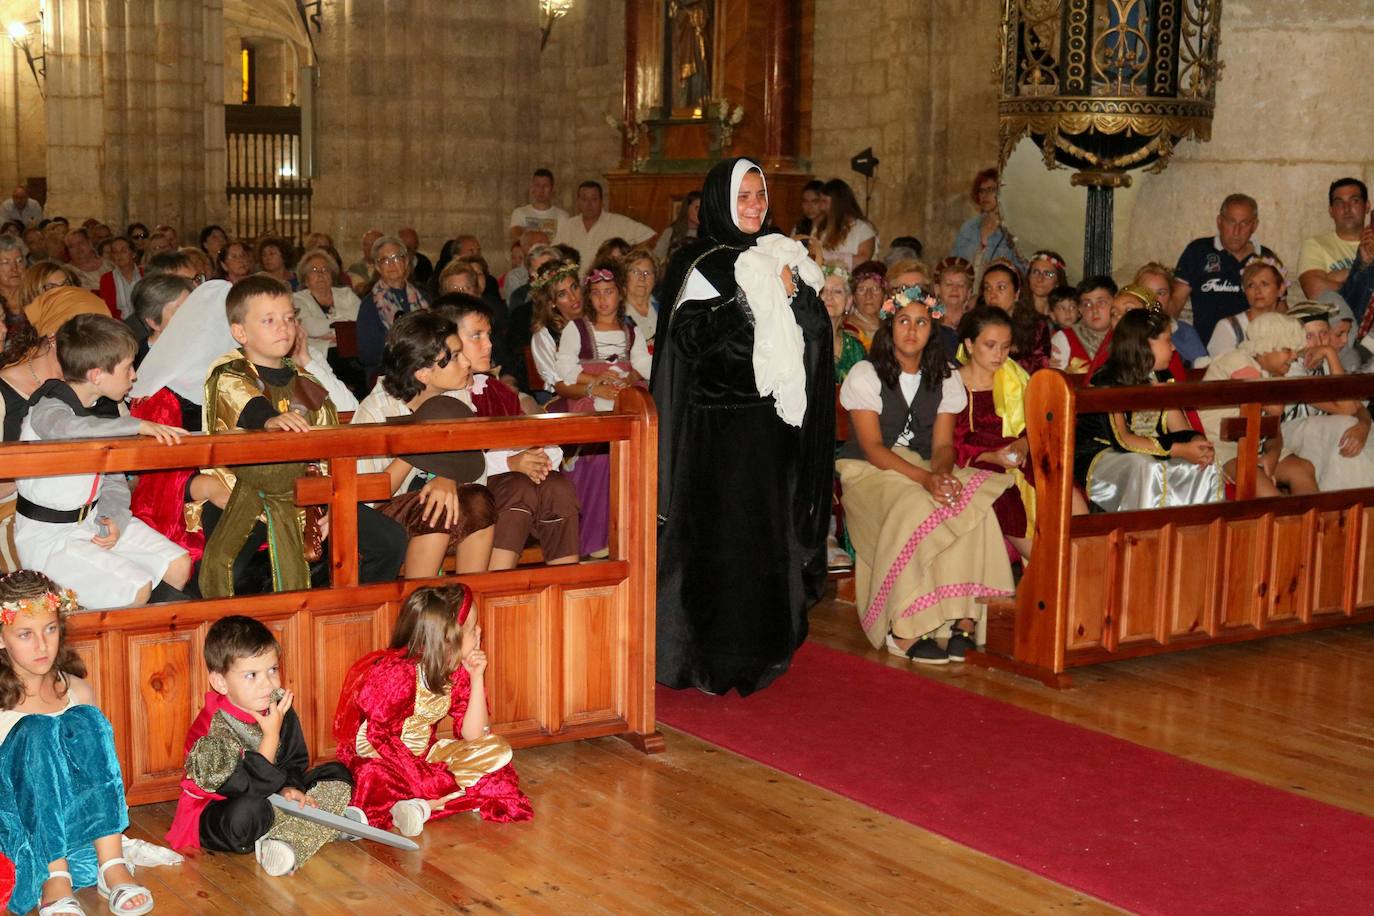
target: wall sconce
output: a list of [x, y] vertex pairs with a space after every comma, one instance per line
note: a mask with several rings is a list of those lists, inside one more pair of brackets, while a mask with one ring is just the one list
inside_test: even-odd
[[573, 4], [573, 0], [540, 0], [540, 12], [544, 22], [542, 30], [541, 53], [546, 46], [555, 23], [569, 12]]
[[[40, 19], [26, 23], [12, 22], [7, 27], [8, 35], [14, 47], [22, 52], [34, 77], [40, 96], [45, 98], [44, 85], [46, 74], [45, 51], [42, 36], [42, 11], [40, 7]], [[35, 56], [33, 49], [36, 32], [39, 53]]]

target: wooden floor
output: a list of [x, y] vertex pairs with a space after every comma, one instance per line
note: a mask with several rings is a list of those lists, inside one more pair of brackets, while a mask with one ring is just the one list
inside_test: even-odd
[[[496, 912], [761, 912], [1030, 913], [1111, 911], [1094, 899], [671, 730], [665, 730], [668, 752], [648, 759], [614, 738], [517, 753], [516, 764], [537, 811], [531, 825], [491, 825], [466, 815], [435, 824], [421, 838], [421, 853], [402, 853], [372, 844], [334, 843], [291, 878], [267, 879], [248, 856], [204, 855], [179, 867], [140, 871], [157, 898], [157, 913], [446, 913], [468, 909]], [[1122, 663], [1080, 673], [1074, 690], [1058, 692], [1007, 674], [962, 666], [912, 670], [912, 675], [938, 678], [972, 691], [1365, 814], [1374, 814], [1374, 703], [1374, 628], [1369, 626]], [[866, 646], [851, 606], [828, 601], [813, 612], [813, 639], [902, 668], [910, 664]], [[134, 809], [130, 835], [158, 840], [170, 820], [170, 804]], [[104, 912], [91, 890], [80, 895], [91, 913]]]

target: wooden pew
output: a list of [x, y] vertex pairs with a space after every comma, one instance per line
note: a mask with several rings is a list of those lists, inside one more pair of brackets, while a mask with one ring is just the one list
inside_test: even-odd
[[[1057, 687], [1069, 686], [1074, 667], [1374, 620], [1374, 488], [1329, 492], [1303, 497], [1255, 498], [1258, 438], [1265, 427], [1260, 405], [1374, 397], [1374, 376], [1207, 383], [1133, 388], [1079, 389], [1058, 372], [1044, 369], [1032, 378], [1026, 400], [1029, 436], [1036, 477], [1037, 508], [1033, 557], [1013, 599], [990, 604], [987, 650], [969, 656], [969, 662], [1009, 669]], [[1070, 510], [1075, 414], [1153, 408], [1238, 406], [1243, 420], [1235, 501], [1170, 509], [1072, 516]]]
[[491, 447], [533, 442], [611, 442], [611, 522], [609, 559], [581, 564], [533, 567], [462, 577], [475, 590], [489, 656], [488, 691], [494, 729], [519, 748], [617, 734], [647, 753], [663, 749], [654, 718], [654, 651], [657, 425], [652, 399], [633, 387], [620, 394], [616, 413], [336, 427], [299, 435], [254, 432], [192, 437], [173, 447], [135, 439], [0, 445], [0, 462], [8, 476], [22, 477], [326, 459], [331, 475], [302, 484], [304, 500], [326, 499], [332, 510], [330, 558], [333, 588], [73, 614], [68, 638], [85, 661], [101, 707], [112, 722], [130, 805], [169, 800], [178, 796], [185, 733], [208, 688], [201, 650], [210, 623], [229, 613], [256, 616], [281, 634], [286, 677], [299, 698], [296, 706], [312, 748], [321, 759], [333, 756], [332, 720], [344, 673], [356, 658], [386, 644], [400, 605], [414, 587], [446, 580], [411, 580], [359, 586], [355, 502], [375, 496], [373, 475], [357, 475], [356, 457]]

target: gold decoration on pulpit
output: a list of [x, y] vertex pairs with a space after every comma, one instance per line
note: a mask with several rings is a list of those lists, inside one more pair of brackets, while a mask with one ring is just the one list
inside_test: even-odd
[[1216, 85], [1222, 66], [1217, 56], [1220, 34], [1221, 0], [1004, 0], [999, 73], [1000, 158], [1004, 165], [1019, 140], [1029, 135], [1041, 148], [1047, 168], [1071, 167], [1077, 170], [1072, 182], [1102, 193], [1090, 194], [1087, 258], [1095, 273], [1110, 271], [1110, 188], [1130, 185], [1129, 169], [1164, 170], [1177, 144], [1187, 139], [1209, 140]]

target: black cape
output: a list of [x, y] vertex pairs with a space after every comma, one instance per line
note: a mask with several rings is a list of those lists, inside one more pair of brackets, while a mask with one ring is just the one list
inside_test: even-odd
[[[766, 224], [758, 234], [743, 233], [734, 225], [730, 181], [736, 160], [727, 160], [712, 168], [703, 190], [701, 237], [675, 255], [665, 278], [651, 386], [659, 414], [659, 468], [657, 626], [657, 679], [673, 688], [694, 686], [715, 694], [735, 688], [742, 696], [760, 689], [784, 672], [807, 633], [807, 611], [823, 590], [826, 568], [825, 546], [833, 481], [834, 379], [831, 325], [816, 293], [802, 283], [791, 306], [803, 334], [808, 409], [800, 429], [786, 424], [777, 415], [773, 398], [760, 396], [753, 377], [753, 320], [746, 304], [738, 298], [733, 265], [740, 254], [772, 229]], [[681, 301], [691, 271], [699, 271], [720, 294], [707, 300]]]

